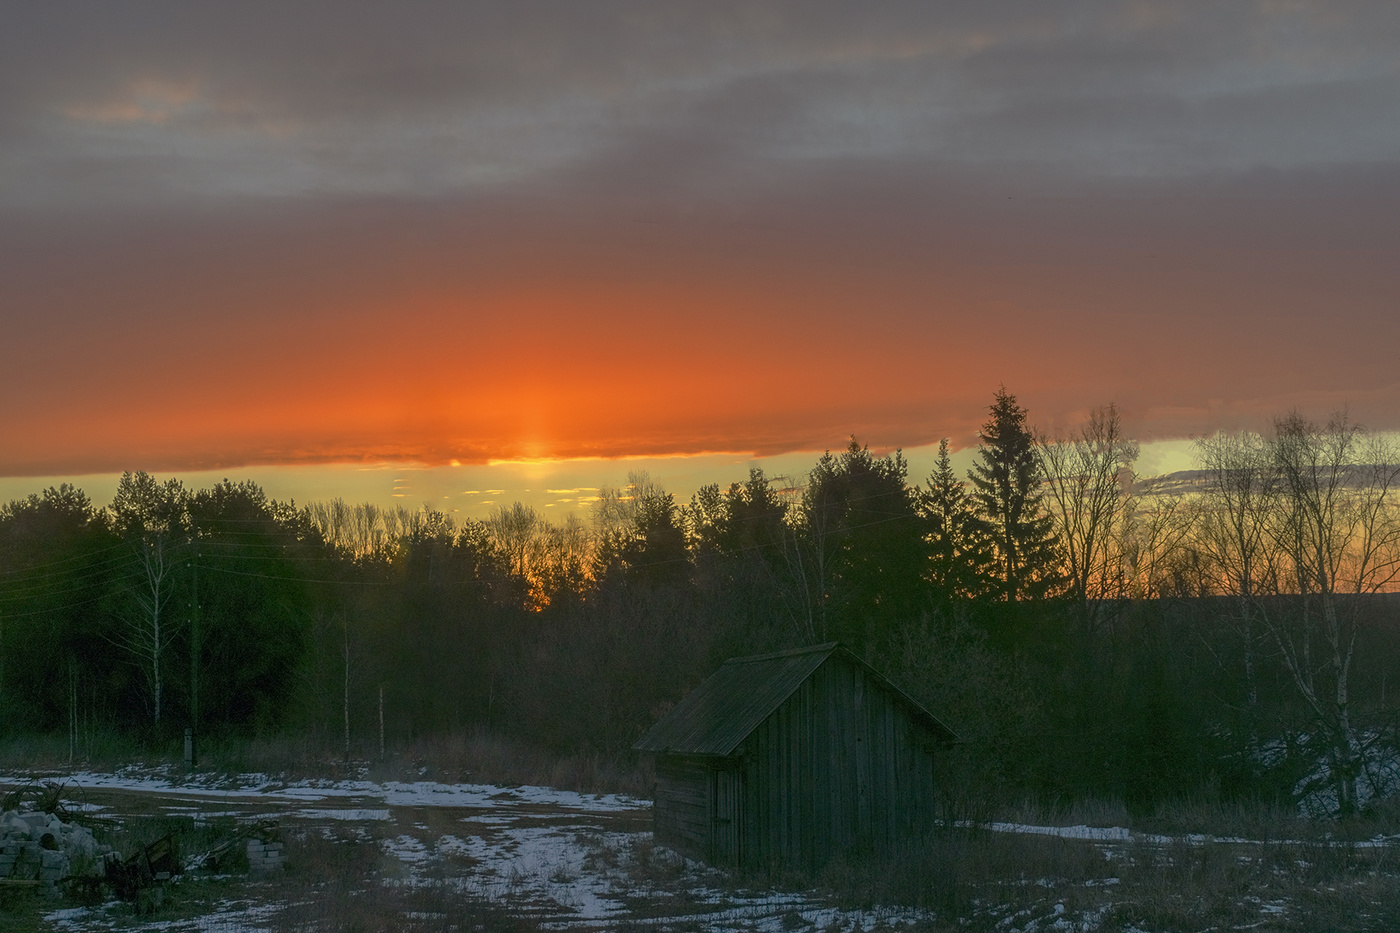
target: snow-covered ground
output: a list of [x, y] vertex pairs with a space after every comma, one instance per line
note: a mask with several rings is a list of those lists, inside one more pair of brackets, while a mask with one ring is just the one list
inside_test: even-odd
[[[226, 817], [249, 823], [276, 820], [287, 833], [321, 826], [328, 836], [343, 831], [347, 824], [363, 824], [402, 869], [391, 883], [413, 886], [448, 885], [461, 894], [529, 914], [548, 928], [609, 930], [623, 920], [661, 930], [676, 928], [699, 931], [825, 929], [835, 924], [845, 931], [919, 921], [921, 912], [901, 909], [837, 910], [815, 895], [735, 890], [719, 872], [653, 846], [649, 830], [651, 801], [618, 795], [592, 795], [535, 786], [509, 787], [424, 781], [286, 781], [260, 774], [184, 777], [164, 772], [130, 769], [117, 773], [0, 773], [0, 788], [50, 780], [62, 783], [83, 808], [118, 821], [126, 814], [155, 812], [200, 823]], [[280, 906], [253, 900], [219, 903], [206, 917], [127, 924], [122, 929], [156, 931], [264, 931]], [[59, 908], [46, 916], [55, 929], [74, 932], [111, 929], [111, 907]], [[665, 883], [637, 881], [639, 859], [665, 876]]]
[[[739, 889], [721, 873], [651, 844], [649, 800], [613, 795], [588, 795], [542, 787], [442, 783], [430, 781], [286, 781], [259, 774], [188, 779], [171, 772], [129, 770], [114, 774], [0, 774], [0, 788], [50, 779], [65, 784], [74, 808], [118, 822], [156, 814], [201, 825], [220, 820], [279, 824], [287, 838], [307, 835], [374, 842], [390, 870], [378, 872], [382, 883], [409, 890], [438, 888], [532, 918], [547, 929], [611, 930], [621, 925], [659, 930], [723, 931], [866, 930], [919, 926], [933, 919], [927, 912], [900, 908], [840, 910], [818, 893]], [[1100, 850], [1110, 864], [1100, 876], [1079, 883], [1076, 890], [1100, 892], [1067, 907], [1056, 893], [1064, 884], [1022, 879], [1006, 885], [1030, 885], [1044, 895], [982, 907], [1003, 930], [1095, 930], [1118, 895], [1120, 857], [1150, 847], [1226, 845], [1253, 848], [1252, 840], [1201, 835], [1171, 836], [1133, 832], [1123, 827], [1055, 826], [1000, 822], [976, 825], [992, 832], [1077, 840]], [[202, 917], [140, 922], [126, 915], [120, 929], [175, 931], [265, 931], [287, 905], [285, 889], [249, 883], [245, 896], [213, 902]], [[113, 907], [60, 908], [46, 915], [53, 928], [74, 933], [112, 929]], [[1400, 835], [1340, 844], [1365, 848], [1396, 846]], [[1259, 917], [1284, 909], [1282, 901], [1259, 901]]]
[[132, 768], [111, 775], [91, 772], [0, 774], [0, 785], [19, 785], [40, 780], [54, 780], [72, 789], [139, 792], [188, 797], [230, 798], [258, 797], [266, 800], [312, 802], [359, 798], [378, 800], [391, 807], [425, 806], [494, 809], [524, 805], [539, 805], [597, 813], [649, 808], [651, 802], [614, 794], [595, 795], [535, 786], [502, 787], [494, 785], [355, 780], [305, 780], [288, 782], [261, 774], [242, 774], [231, 777], [204, 775], [173, 777], [162, 771]]

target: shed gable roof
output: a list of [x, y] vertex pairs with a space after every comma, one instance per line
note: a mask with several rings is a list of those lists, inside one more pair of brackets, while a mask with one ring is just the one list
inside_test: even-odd
[[837, 652], [866, 671], [910, 709], [912, 715], [945, 742], [956, 736], [921, 706], [836, 642], [831, 642], [812, 647], [731, 659], [679, 702], [633, 746], [636, 751], [701, 756], [728, 756], [819, 667]]

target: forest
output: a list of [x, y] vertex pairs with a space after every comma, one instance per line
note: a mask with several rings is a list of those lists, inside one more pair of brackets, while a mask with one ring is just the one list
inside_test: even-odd
[[1196, 442], [1197, 469], [1168, 477], [1140, 477], [1117, 409], [1106, 404], [1064, 436], [1039, 433], [1016, 398], [1002, 388], [989, 406], [970, 473], [957, 475], [945, 439], [932, 475], [912, 478], [900, 453], [877, 457], [853, 437], [847, 449], [821, 456], [806, 477], [749, 476], [702, 488], [684, 503], [641, 473], [600, 494], [586, 514], [555, 522], [519, 503], [464, 522], [436, 510], [270, 501], [253, 481], [199, 488], [128, 472], [106, 506], [66, 484], [0, 506], [0, 738], [63, 736], [76, 760], [115, 735], [135, 749], [172, 749], [187, 727], [204, 741], [292, 737], [329, 756], [371, 758], [432, 738], [492, 734], [552, 756], [588, 756], [636, 768], [630, 746], [660, 714], [730, 656], [836, 640], [862, 655], [957, 732], [958, 783], [986, 800], [1106, 798], [1143, 810], [1172, 799], [1257, 800], [1342, 817], [1378, 805], [1400, 788], [1395, 706], [1386, 689], [1397, 665], [1400, 557], [1400, 458], [1390, 440], [1337, 413], [1319, 425], [1296, 411], [1277, 417], [1268, 433], [1221, 433]]

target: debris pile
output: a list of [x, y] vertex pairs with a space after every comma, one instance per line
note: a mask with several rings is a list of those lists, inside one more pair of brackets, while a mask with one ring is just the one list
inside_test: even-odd
[[98, 844], [90, 831], [81, 825], [62, 821], [57, 814], [45, 812], [23, 812], [11, 810], [0, 814], [0, 881], [37, 883], [47, 890], [52, 890], [58, 882], [73, 876], [101, 875], [104, 869], [104, 859], [113, 852], [110, 847]]
[[177, 838], [174, 833], [170, 833], [138, 850], [124, 861], [116, 856], [105, 861], [105, 879], [119, 899], [136, 902], [143, 913], [160, 903], [163, 898], [162, 884], [182, 872]]

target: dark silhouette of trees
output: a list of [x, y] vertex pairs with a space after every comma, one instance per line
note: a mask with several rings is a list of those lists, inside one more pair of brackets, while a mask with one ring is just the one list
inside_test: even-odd
[[693, 497], [684, 515], [690, 533], [692, 550], [698, 553], [714, 552], [731, 558], [750, 553], [759, 553], [768, 558], [781, 549], [786, 529], [788, 504], [779, 494], [761, 468], [751, 467], [747, 481], [732, 483], [722, 494], [717, 483], [702, 487]]
[[790, 643], [794, 638], [806, 644], [815, 638], [809, 625], [808, 595], [792, 563], [799, 533], [790, 522], [790, 497], [754, 466], [745, 482], [734, 482], [722, 493], [717, 483], [700, 488], [684, 511], [697, 587], [716, 615], [732, 621], [718, 651], [730, 655]]
[[[601, 495], [589, 521], [551, 521], [523, 504], [459, 523], [441, 512], [330, 502], [301, 507], [269, 500], [255, 484], [224, 482], [200, 491], [130, 473], [110, 509], [95, 508], [80, 491], [62, 486], [0, 507], [0, 734], [116, 731], [168, 749], [185, 707], [204, 736], [293, 733], [307, 748], [357, 756], [403, 752], [421, 739], [452, 742], [478, 730], [548, 753], [625, 763], [630, 745], [654, 718], [727, 657], [840, 638], [948, 719], [969, 742], [956, 750], [974, 814], [990, 792], [1009, 799], [1111, 796], [1148, 810], [1172, 796], [1268, 794], [1287, 802], [1309, 774], [1340, 811], [1359, 809], [1382, 785], [1377, 750], [1400, 746], [1383, 695], [1400, 671], [1400, 636], [1384, 624], [1400, 575], [1396, 456], [1340, 415], [1321, 428], [1291, 414], [1267, 438], [1223, 435], [1200, 444], [1204, 480], [1178, 479], [1170, 496], [1130, 476], [1133, 448], [1110, 405], [1067, 438], [1033, 440], [1024, 410], [1004, 388], [994, 397], [970, 480], [955, 474], [946, 440], [923, 488], [910, 487], [903, 456], [876, 457], [857, 442], [820, 458], [802, 486], [752, 470], [744, 481], [702, 487], [685, 507], [642, 473]], [[110, 645], [157, 621], [161, 658], [114, 653]], [[1110, 603], [1113, 624], [1063, 625], [1073, 609]], [[160, 727], [152, 726], [154, 673], [160, 671]], [[165, 561], [154, 587], [146, 556]]]
[[57, 729], [71, 717], [74, 691], [88, 692], [99, 681], [111, 686], [113, 669], [107, 657], [110, 646], [103, 636], [111, 634], [109, 609], [131, 559], [125, 545], [112, 535], [106, 515], [81, 491], [66, 483], [0, 506], [0, 734], [8, 728]]
[[1026, 425], [1026, 412], [1003, 386], [996, 394], [987, 419], [980, 431], [979, 459], [970, 472], [981, 531], [993, 542], [993, 573], [998, 597], [1008, 601], [1043, 598], [1055, 590], [1061, 582], [1053, 520], [1043, 507], [1042, 471], [1032, 433]]
[[184, 555], [187, 624], [183, 646], [189, 657], [189, 678], [185, 683], [193, 728], [203, 733], [206, 720], [231, 728], [249, 731], [273, 727], [296, 692], [308, 644], [312, 598], [305, 568], [323, 563], [312, 559], [317, 538], [297, 510], [275, 506], [256, 483], [223, 481], [189, 497], [187, 514], [191, 532], [199, 533]]
[[968, 599], [978, 597], [988, 590], [992, 565], [991, 542], [977, 516], [965, 485], [952, 468], [947, 438], [942, 438], [935, 469], [918, 497], [918, 508], [927, 528], [928, 556], [927, 579], [935, 595], [943, 599]]
[[629, 473], [629, 483], [625, 490], [603, 489], [594, 507], [595, 526], [599, 536], [596, 576], [601, 581], [618, 585], [677, 585], [689, 579], [690, 571], [686, 531], [680, 509], [672, 494], [666, 492], [644, 472]]
[[809, 579], [822, 623], [818, 637], [839, 639], [861, 647], [914, 620], [922, 603], [922, 580], [926, 564], [923, 525], [917, 512], [914, 491], [906, 484], [907, 466], [900, 452], [877, 459], [853, 437], [842, 455], [824, 454], [810, 475], [801, 508], [802, 531], [814, 573]]
[[158, 727], [161, 720], [167, 650], [174, 641], [181, 619], [169, 612], [177, 575], [188, 539], [189, 519], [189, 494], [175, 477], [160, 483], [144, 471], [123, 473], [111, 507], [115, 528], [129, 544], [134, 557], [134, 583], [129, 590], [133, 606], [126, 614], [126, 623], [114, 639], [142, 668], [148, 682], [152, 724]]

